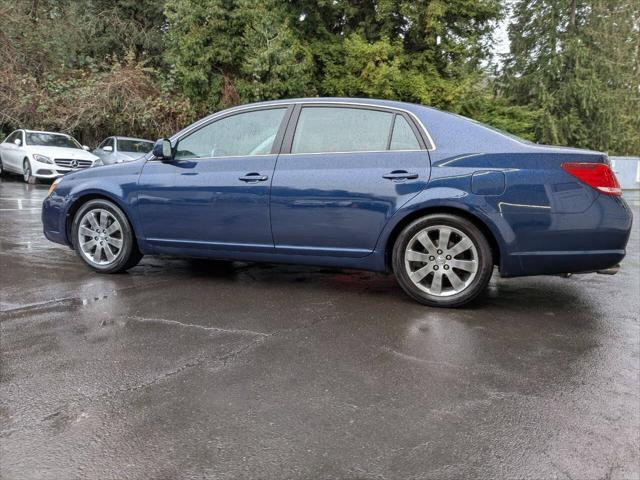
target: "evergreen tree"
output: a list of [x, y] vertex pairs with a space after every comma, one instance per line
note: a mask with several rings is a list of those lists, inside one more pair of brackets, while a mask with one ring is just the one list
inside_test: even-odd
[[526, 105], [541, 111], [541, 120], [536, 127], [536, 139], [542, 142], [591, 148], [619, 153], [640, 153], [640, 0], [518, 0], [514, 9], [514, 21], [509, 30], [511, 50], [506, 61], [501, 80], [508, 100], [515, 104]]
[[167, 60], [175, 70], [178, 80], [184, 91], [199, 107], [203, 112], [231, 106], [243, 102], [301, 95], [314, 91], [310, 84], [311, 57], [289, 26], [289, 15], [282, 2], [267, 0], [168, 0], [166, 7], [168, 26], [168, 43]]
[[501, 0], [316, 0], [281, 1], [271, 0], [169, 0], [165, 11], [168, 19], [167, 60], [174, 68], [185, 93], [194, 101], [200, 101], [204, 109], [218, 108], [248, 101], [302, 95], [381, 97], [429, 104], [459, 112], [466, 100], [476, 95], [483, 72], [480, 64], [488, 58], [491, 30], [501, 13]]
[[322, 95], [376, 96], [433, 105], [442, 108], [459, 111], [466, 98], [473, 95], [477, 89], [482, 72], [480, 65], [488, 56], [491, 28], [500, 17], [501, 5], [499, 0], [472, 2], [464, 0], [380, 0], [376, 1], [338, 0], [292, 2], [295, 16], [302, 18], [301, 27], [305, 38], [312, 38], [311, 47], [316, 59], [316, 77]]

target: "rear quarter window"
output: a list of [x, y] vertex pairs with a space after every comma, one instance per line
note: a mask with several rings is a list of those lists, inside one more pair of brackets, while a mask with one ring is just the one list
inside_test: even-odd
[[405, 118], [401, 115], [397, 115], [395, 119], [391, 141], [390, 146], [390, 150], [420, 150], [420, 144], [413, 130]]

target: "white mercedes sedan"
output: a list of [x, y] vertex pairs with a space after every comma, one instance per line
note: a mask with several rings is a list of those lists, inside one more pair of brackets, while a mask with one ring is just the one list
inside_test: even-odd
[[50, 132], [26, 130], [13, 131], [0, 145], [0, 174], [5, 172], [21, 174], [26, 183], [34, 183], [38, 179], [54, 179], [69, 172], [94, 166], [99, 158], [88, 151], [88, 147], [82, 145], [72, 137], [65, 134]]

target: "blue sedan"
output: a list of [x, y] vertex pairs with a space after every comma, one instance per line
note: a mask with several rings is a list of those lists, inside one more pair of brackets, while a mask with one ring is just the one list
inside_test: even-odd
[[605, 153], [586, 150], [536, 145], [511, 136], [464, 117], [418, 105], [381, 100], [312, 98], [258, 103], [225, 110], [202, 119], [168, 139], [158, 140], [150, 153], [136, 161], [73, 173], [55, 181], [43, 206], [44, 233], [49, 240], [73, 247], [84, 262], [98, 272], [115, 273], [134, 267], [145, 253], [246, 261], [294, 263], [393, 272], [407, 295], [428, 306], [456, 307], [471, 301], [484, 290], [496, 265], [502, 277], [590, 272], [614, 273], [624, 256], [633, 219]]

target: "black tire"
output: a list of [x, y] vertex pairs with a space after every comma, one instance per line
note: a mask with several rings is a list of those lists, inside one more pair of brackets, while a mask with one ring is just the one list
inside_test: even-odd
[[0, 156], [0, 176], [3, 176], [4, 172], [2, 160], [1, 154]]
[[[73, 246], [77, 254], [89, 267], [98, 272], [103, 273], [117, 273], [125, 271], [137, 265], [143, 256], [138, 248], [134, 232], [127, 218], [120, 208], [112, 202], [101, 199], [97, 199], [88, 201], [79, 208], [74, 217], [70, 232]], [[85, 215], [92, 211], [106, 211], [112, 215], [119, 223], [121, 228], [121, 236], [122, 246], [115, 258], [112, 262], [104, 265], [97, 264], [88, 259], [83, 252], [79, 243], [80, 241], [79, 230], [81, 226], [81, 222]]]
[[[415, 300], [425, 305], [437, 307], [459, 307], [472, 301], [485, 289], [491, 277], [493, 270], [493, 257], [489, 242], [477, 226], [467, 219], [451, 214], [430, 214], [416, 220], [404, 228], [395, 241], [392, 254], [392, 266], [398, 282], [404, 291]], [[440, 281], [444, 295], [433, 295], [425, 290], [429, 289], [418, 280], [417, 284], [410, 278], [406, 263], [414, 260], [404, 260], [409, 242], [422, 245], [422, 242], [415, 243], [418, 234], [430, 231], [436, 233], [439, 226], [443, 226], [445, 230], [451, 231], [448, 227], [453, 227], [452, 237], [457, 237], [456, 231], [461, 233], [469, 239], [473, 244], [474, 249], [469, 249], [460, 254], [449, 256], [438, 255], [433, 257], [425, 249], [425, 264], [421, 260], [416, 263], [411, 263], [411, 268], [416, 268], [411, 274], [416, 278], [416, 271], [424, 266], [428, 272], [422, 281], [433, 281], [435, 273], [430, 269], [446, 268], [448, 271], [440, 271], [440, 278], [451, 273], [455, 273], [458, 280], [460, 275], [468, 275], [467, 280], [468, 284], [455, 293], [454, 282], [450, 282], [449, 277]], [[464, 260], [457, 255], [469, 255], [471, 260], [476, 262], [477, 269], [473, 275], [457, 269], [453, 262]], [[433, 245], [440, 253], [438, 240], [434, 240]], [[453, 254], [455, 244], [451, 246]], [[448, 287], [448, 291], [443, 290]]]
[[25, 183], [29, 184], [33, 184], [37, 183], [37, 179], [33, 175], [33, 174], [29, 160], [26, 157], [23, 161], [23, 179]]

